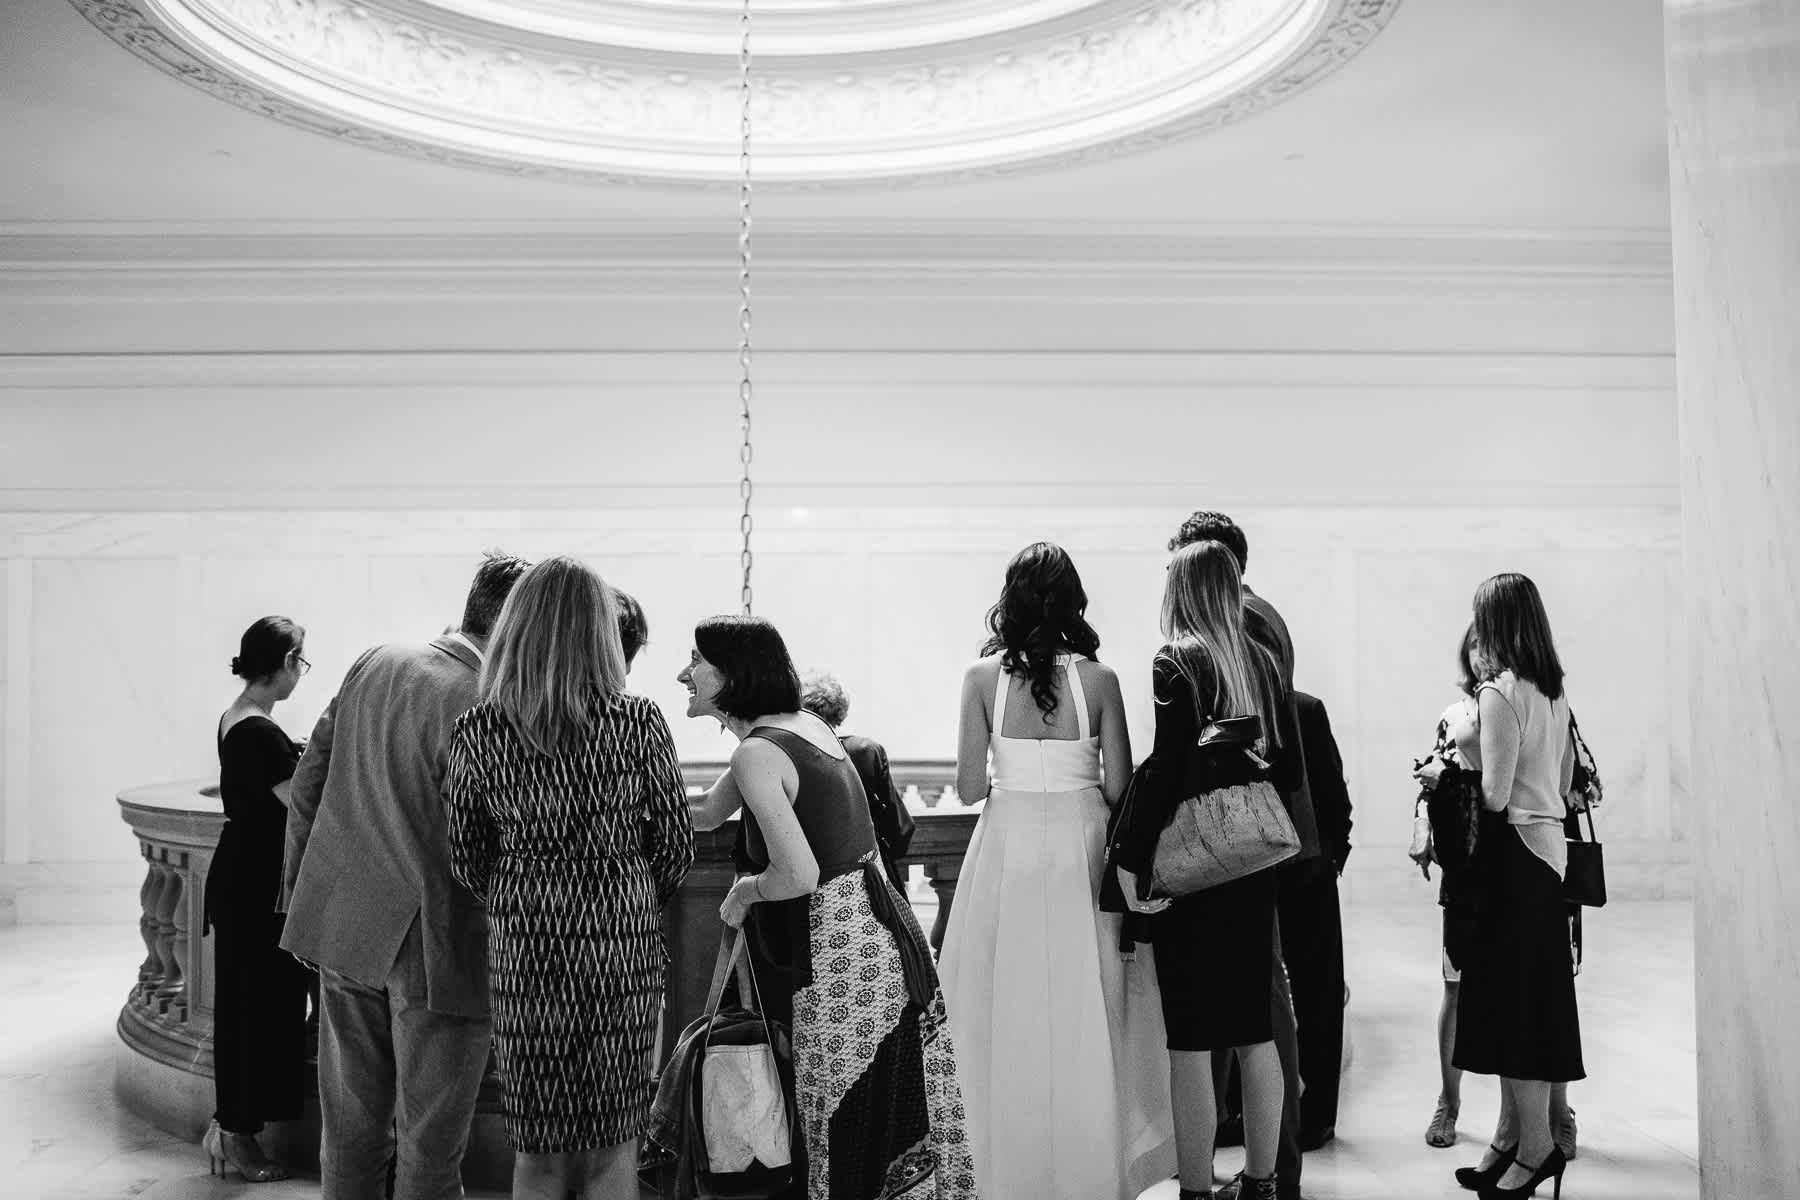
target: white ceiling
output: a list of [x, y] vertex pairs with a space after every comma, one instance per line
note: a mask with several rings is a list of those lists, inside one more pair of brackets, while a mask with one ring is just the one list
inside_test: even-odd
[[[1212, 228], [1640, 234], [1668, 228], [1661, 6], [1639, 0], [1407, 0], [1384, 34], [1343, 70], [1266, 113], [1179, 143], [1086, 166], [953, 185], [759, 194], [759, 227], [827, 225], [870, 229], [1004, 226], [1103, 231]], [[530, 181], [393, 157], [285, 126], [228, 105], [161, 73], [114, 44], [64, 0], [3, 0], [0, 23], [0, 233], [148, 223], [194, 230], [337, 227], [522, 228], [688, 226], [735, 220], [735, 193]]]

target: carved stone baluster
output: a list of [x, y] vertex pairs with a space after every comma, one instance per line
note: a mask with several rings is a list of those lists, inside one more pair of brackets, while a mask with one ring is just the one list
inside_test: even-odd
[[157, 931], [157, 948], [161, 969], [161, 977], [154, 996], [154, 1007], [159, 1014], [167, 1014], [170, 1000], [180, 991], [182, 980], [181, 965], [176, 957], [174, 946], [175, 926], [174, 913], [183, 896], [179, 873], [164, 859], [157, 864], [163, 877], [163, 885], [159, 892], [156, 911]]
[[141, 1004], [150, 1005], [163, 977], [163, 961], [158, 947], [159, 929], [157, 914], [165, 881], [165, 874], [155, 858], [153, 848], [145, 842], [143, 848], [147, 863], [145, 880], [140, 889], [140, 933], [146, 948], [146, 958], [139, 968], [134, 998]]
[[190, 910], [194, 881], [188, 869], [188, 855], [176, 854], [170, 866], [175, 883], [172, 890], [175, 898], [172, 907], [171, 952], [176, 974], [174, 979], [165, 984], [165, 997], [163, 1008], [174, 1020], [185, 1023], [190, 1012], [187, 994], [191, 920]]

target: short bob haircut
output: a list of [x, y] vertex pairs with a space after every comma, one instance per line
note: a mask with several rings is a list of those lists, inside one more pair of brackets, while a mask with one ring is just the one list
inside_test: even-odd
[[701, 657], [721, 672], [724, 681], [713, 703], [725, 716], [742, 719], [800, 711], [802, 686], [783, 639], [773, 623], [753, 616], [721, 615], [704, 619], [695, 627], [695, 646]]
[[1495, 671], [1511, 670], [1517, 678], [1533, 683], [1546, 698], [1553, 701], [1563, 696], [1564, 671], [1556, 652], [1545, 606], [1536, 585], [1524, 574], [1504, 573], [1488, 578], [1477, 588], [1473, 601], [1473, 630], [1484, 659]]
[[839, 680], [832, 674], [821, 671], [809, 671], [802, 680], [802, 708], [818, 716], [834, 729], [841, 725], [848, 715], [850, 702]]

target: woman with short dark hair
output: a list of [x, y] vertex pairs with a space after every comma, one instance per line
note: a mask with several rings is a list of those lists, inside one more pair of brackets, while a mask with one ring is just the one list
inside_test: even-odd
[[230, 1164], [250, 1183], [286, 1179], [287, 1168], [267, 1157], [256, 1139], [267, 1121], [297, 1120], [302, 1114], [308, 972], [279, 945], [285, 918], [276, 911], [285, 846], [286, 790], [302, 750], [271, 717], [273, 706], [289, 697], [310, 666], [303, 654], [305, 630], [285, 616], [265, 616], [244, 631], [230, 670], [245, 686], [219, 720], [216, 739], [220, 768], [220, 797], [226, 820], [205, 879], [203, 928], [214, 936], [214, 1050], [215, 1114], [203, 1140], [211, 1165]]
[[689, 690], [688, 716], [714, 718], [740, 740], [728, 770], [695, 808], [695, 827], [715, 829], [742, 806], [750, 871], [735, 881], [720, 911], [726, 925], [754, 930], [761, 996], [768, 1016], [790, 1020], [800, 1129], [794, 1162], [811, 1200], [853, 1195], [878, 1200], [909, 1194], [945, 1200], [974, 1199], [976, 1188], [943, 1000], [927, 946], [909, 907], [883, 874], [862, 785], [842, 745], [824, 721], [801, 709], [801, 685], [780, 634], [771, 623], [754, 617], [720, 616], [699, 623], [690, 662], [677, 677]]
[[1458, 1182], [1489, 1197], [1526, 1197], [1546, 1178], [1560, 1184], [1567, 1159], [1553, 1140], [1550, 1109], [1552, 1084], [1584, 1078], [1563, 878], [1568, 860], [1563, 826], [1575, 763], [1569, 703], [1547, 615], [1536, 585], [1522, 574], [1501, 574], [1484, 581], [1473, 596], [1474, 640], [1493, 675], [1477, 686], [1483, 805], [1488, 812], [1505, 815], [1505, 827], [1478, 839], [1474, 859], [1477, 887], [1477, 931], [1460, 982], [1454, 1064], [1463, 1070], [1501, 1076], [1502, 1100], [1494, 1139], [1478, 1167], [1457, 1170]]

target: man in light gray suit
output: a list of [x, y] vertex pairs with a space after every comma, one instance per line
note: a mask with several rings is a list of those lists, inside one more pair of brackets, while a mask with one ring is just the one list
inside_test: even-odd
[[422, 645], [384, 645], [368, 650], [355, 662], [319, 722], [293, 777], [282, 894], [284, 949], [321, 970], [320, 1086], [323, 1200], [385, 1200], [390, 1160], [396, 1200], [461, 1200], [460, 1167], [490, 1046], [486, 912], [452, 877], [442, 785], [453, 724], [475, 701], [484, 645], [508, 594], [528, 563], [490, 553], [476, 573], [459, 630]]

